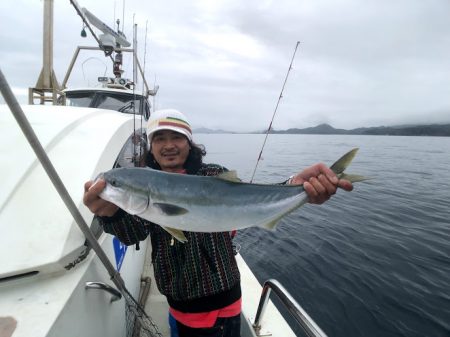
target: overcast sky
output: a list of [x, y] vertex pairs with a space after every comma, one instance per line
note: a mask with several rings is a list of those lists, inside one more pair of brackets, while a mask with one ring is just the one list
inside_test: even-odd
[[[139, 57], [145, 65], [147, 79], [152, 85], [156, 82], [160, 87], [155, 103], [156, 108], [175, 108], [189, 115], [193, 126], [240, 131], [265, 129], [269, 126], [297, 41], [301, 41], [273, 125], [274, 129], [301, 128], [326, 123], [338, 128], [416, 123], [450, 122], [450, 0], [246, 0], [176, 0], [154, 1], [123, 0], [77, 0], [81, 7], [85, 7], [113, 28], [115, 18], [124, 18], [124, 31], [131, 42], [133, 17], [138, 26]], [[27, 102], [27, 88], [35, 85], [42, 66], [42, 0], [1, 0], [0, 5], [1, 16], [0, 43], [1, 68], [21, 102]], [[79, 36], [83, 24], [68, 0], [56, 0], [54, 6], [54, 67], [57, 78], [61, 83], [77, 45], [96, 45], [90, 34], [85, 40]], [[112, 76], [110, 62], [101, 54], [85, 53], [75, 69], [78, 76], [68, 83], [72, 86], [95, 85], [96, 78], [104, 73]], [[132, 77], [130, 60], [124, 62], [128, 77]]]

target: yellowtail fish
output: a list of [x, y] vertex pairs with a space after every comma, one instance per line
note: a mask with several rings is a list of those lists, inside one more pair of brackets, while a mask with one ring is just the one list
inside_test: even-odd
[[[268, 229], [274, 229], [281, 218], [308, 202], [308, 197], [302, 185], [253, 184], [239, 181], [234, 171], [230, 171], [214, 177], [170, 173], [148, 168], [118, 168], [105, 172], [101, 176], [107, 183], [100, 197], [115, 204], [127, 212], [162, 226], [182, 242], [184, 237], [181, 231], [208, 232], [222, 232], [256, 226]], [[344, 171], [353, 159], [358, 149], [353, 149], [343, 156], [330, 167], [340, 179], [346, 179], [352, 182], [362, 181], [367, 179], [361, 176], [344, 174]]]

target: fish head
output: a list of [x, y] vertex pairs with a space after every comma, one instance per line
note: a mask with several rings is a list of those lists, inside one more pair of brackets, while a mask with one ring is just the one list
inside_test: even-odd
[[96, 179], [103, 179], [107, 184], [99, 196], [105, 200], [111, 202], [127, 212], [128, 213], [138, 215], [146, 211], [149, 204], [149, 195], [143, 186], [137, 186], [124, 170], [120, 169], [113, 169], [103, 173]]

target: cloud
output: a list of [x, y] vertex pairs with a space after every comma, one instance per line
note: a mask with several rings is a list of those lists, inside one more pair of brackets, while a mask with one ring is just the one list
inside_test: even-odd
[[[111, 6], [111, 1], [77, 1], [112, 27], [118, 18], [123, 22], [128, 39], [132, 40], [132, 22], [138, 25], [138, 54], [145, 66], [148, 82], [161, 85], [154, 104], [159, 108], [175, 107], [189, 114], [195, 127], [224, 128], [241, 131], [267, 128], [277, 102], [296, 42], [301, 41], [274, 123], [274, 128], [306, 127], [325, 122], [341, 128], [349, 128], [425, 121], [450, 122], [450, 106], [447, 89], [450, 85], [450, 22], [447, 16], [450, 11], [450, 3], [446, 0], [429, 0], [368, 1], [346, 0], [336, 2], [329, 0], [303, 1], [286, 0], [270, 1], [207, 0], [154, 2], [126, 1], [125, 15], [122, 15], [122, 3]], [[11, 84], [22, 91], [35, 84], [42, 66], [42, 2], [19, 1], [1, 1], [0, 9], [5, 14], [2, 25], [16, 29], [3, 29], [0, 33], [1, 52], [2, 68]], [[93, 45], [93, 38], [80, 38], [82, 22], [68, 2], [55, 2], [54, 67], [60, 83], [77, 45]], [[84, 53], [80, 62], [75, 65], [72, 85], [77, 86], [95, 83], [95, 78], [102, 75], [107, 63], [107, 73], [111, 72], [109, 61], [99, 54]], [[126, 59], [124, 68], [131, 77], [132, 62]]]

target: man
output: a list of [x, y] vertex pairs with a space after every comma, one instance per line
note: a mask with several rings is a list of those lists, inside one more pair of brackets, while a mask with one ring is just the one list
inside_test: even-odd
[[[152, 242], [152, 257], [157, 285], [160, 292], [166, 296], [170, 307], [170, 316], [175, 322], [172, 330], [172, 336], [189, 337], [213, 336], [236, 337], [240, 336], [240, 322], [241, 300], [240, 277], [233, 250], [231, 232], [213, 233], [183, 232], [188, 241], [184, 243], [179, 242], [159, 226], [135, 216], [128, 214], [113, 204], [98, 198], [105, 185], [105, 181], [100, 181], [95, 185], [90, 181], [85, 184], [84, 203], [98, 218], [105, 231], [116, 236], [127, 245], [135, 244], [145, 239], [149, 234]], [[212, 164], [203, 164], [202, 159], [206, 153], [203, 147], [193, 143], [191, 128], [185, 115], [175, 110], [162, 110], [153, 114], [148, 122], [147, 135], [150, 147], [146, 161], [147, 166], [168, 172], [209, 176], [217, 175], [227, 170], [223, 166]], [[352, 183], [339, 179], [325, 164], [316, 164], [291, 177], [286, 183], [303, 184], [311, 203], [320, 204], [328, 200], [338, 187], [348, 191], [352, 190]]]

